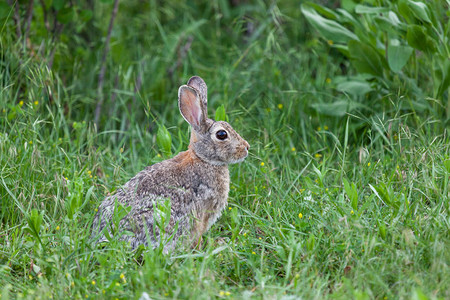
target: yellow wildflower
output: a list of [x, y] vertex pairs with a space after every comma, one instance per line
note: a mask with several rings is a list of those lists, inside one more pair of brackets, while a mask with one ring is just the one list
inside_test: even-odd
[[279, 103], [281, 104], [278, 104], [277, 108], [278, 106], [278, 109], [282, 109], [283, 108], [283, 104]]
[[316, 157], [314, 158], [321, 158], [322, 156], [322, 154], [318, 153], [317, 152], [314, 156]]
[[40, 102], [36, 100], [35, 102], [34, 100], [34, 104], [36, 107], [39, 103]]
[[24, 103], [23, 101], [20, 101], [19, 104], [20, 107], [22, 107]]
[[326, 124], [324, 127], [324, 130], [328, 130], [329, 128]]
[[263, 167], [265, 165], [264, 162], [262, 162], [259, 164]]
[[291, 149], [292, 152], [295, 152], [296, 150], [295, 146], [294, 148], [293, 146]]
[[300, 219], [303, 218], [303, 217], [302, 213], [299, 213], [298, 216]]

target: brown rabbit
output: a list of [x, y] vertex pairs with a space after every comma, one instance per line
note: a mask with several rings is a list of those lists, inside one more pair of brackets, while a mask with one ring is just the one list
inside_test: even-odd
[[[187, 236], [192, 246], [195, 246], [201, 237], [221, 215], [222, 210], [226, 207], [229, 190], [229, 177], [228, 164], [241, 162], [248, 156], [249, 144], [226, 122], [214, 120], [207, 118], [207, 87], [204, 80], [197, 76], [190, 78], [187, 84], [180, 87], [178, 93], [179, 110], [184, 118], [192, 127], [190, 143], [187, 151], [182, 152], [170, 159], [147, 167], [130, 180], [113, 195], [106, 198], [100, 205], [93, 224], [93, 236], [101, 235], [99, 241], [105, 241], [104, 230], [108, 230], [112, 219], [116, 201], [120, 204], [131, 209], [127, 215], [120, 220], [118, 231], [122, 240], [128, 241], [133, 249], [142, 244], [147, 246], [150, 239], [152, 247], [157, 247], [160, 242], [160, 231], [154, 223], [154, 205], [159, 203], [165, 199], [170, 199], [171, 207], [171, 214], [169, 224], [165, 231], [175, 237], [164, 247], [166, 251], [173, 248], [180, 236]], [[126, 230], [134, 234], [123, 234]]]

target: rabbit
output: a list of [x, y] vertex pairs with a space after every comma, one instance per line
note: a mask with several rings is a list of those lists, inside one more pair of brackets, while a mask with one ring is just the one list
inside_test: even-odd
[[226, 206], [230, 183], [228, 165], [241, 162], [248, 156], [249, 143], [240, 136], [226, 121], [215, 121], [207, 117], [207, 86], [202, 78], [194, 75], [187, 83], [178, 89], [178, 104], [181, 115], [191, 125], [191, 135], [188, 150], [180, 153], [172, 158], [147, 167], [132, 178], [114, 194], [105, 198], [99, 207], [94, 219], [92, 227], [92, 234], [97, 238], [97, 242], [107, 241], [103, 230], [109, 230], [115, 207], [119, 204], [132, 209], [120, 220], [118, 231], [120, 239], [130, 243], [133, 250], [140, 245], [156, 247], [160, 244], [160, 229], [154, 223], [154, 205], [160, 203], [166, 199], [170, 199], [171, 209], [170, 219], [166, 232], [173, 235], [173, 239], [164, 246], [166, 252], [174, 248], [180, 237], [184, 237], [191, 247], [196, 247], [202, 236], [217, 220]]

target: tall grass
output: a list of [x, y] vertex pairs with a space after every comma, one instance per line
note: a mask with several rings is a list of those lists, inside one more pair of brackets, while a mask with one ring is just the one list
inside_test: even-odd
[[[13, 20], [8, 18], [1, 32], [0, 110], [0, 293], [2, 298], [140, 298], [145, 292], [151, 299], [180, 298], [326, 298], [389, 299], [393, 298], [444, 299], [449, 297], [449, 214], [450, 138], [443, 122], [427, 112], [405, 107], [409, 99], [397, 94], [381, 94], [383, 106], [362, 105], [348, 114], [338, 116], [323, 109], [326, 105], [353, 97], [335, 90], [334, 78], [354, 73], [349, 62], [326, 42], [317, 38], [302, 17], [299, 4], [294, 1], [242, 3], [235, 7], [222, 0], [190, 4], [131, 1], [120, 5], [112, 37], [103, 92], [106, 96], [98, 126], [94, 122], [94, 113], [98, 99], [97, 84], [103, 42], [112, 4], [96, 3], [92, 19], [78, 32], [74, 30], [79, 21], [71, 21], [54, 44], [41, 27], [43, 17], [37, 5], [29, 35], [31, 45], [16, 40]], [[228, 206], [219, 220], [204, 237], [201, 249], [182, 249], [166, 255], [157, 250], [143, 249], [134, 252], [116, 239], [100, 249], [90, 238], [90, 225], [101, 200], [146, 166], [161, 160], [166, 154], [157, 145], [157, 129], [162, 123], [172, 136], [172, 154], [187, 148], [188, 127], [177, 110], [177, 88], [193, 74], [201, 75], [208, 84], [210, 117], [223, 104], [231, 124], [251, 145], [250, 156], [242, 164], [230, 166], [232, 184]], [[50, 46], [55, 47], [54, 64], [48, 68]], [[63, 34], [74, 32], [74, 40]], [[42, 43], [46, 51], [36, 51]]]

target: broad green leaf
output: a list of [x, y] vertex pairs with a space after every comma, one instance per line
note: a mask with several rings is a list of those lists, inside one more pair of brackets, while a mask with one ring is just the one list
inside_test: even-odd
[[349, 57], [350, 57], [349, 51], [348, 50], [348, 46], [343, 44], [333, 44], [332, 47], [336, 49], [344, 55], [344, 56]]
[[414, 19], [414, 15], [406, 0], [399, 0], [398, 4], [397, 5], [398, 13], [407, 21], [405, 22], [409, 24], [413, 23]]
[[388, 44], [388, 64], [391, 70], [395, 72], [399, 72], [406, 64], [410, 57], [413, 52], [413, 48], [406, 46]]
[[86, 22], [90, 21], [92, 19], [93, 15], [93, 14], [92, 10], [85, 9], [80, 12], [80, 17], [81, 21]]
[[384, 57], [376, 50], [370, 46], [361, 42], [353, 40], [348, 43], [349, 50], [352, 62], [356, 69], [361, 73], [366, 73], [382, 77], [385, 61]]
[[336, 10], [332, 10], [324, 6], [312, 2], [308, 2], [307, 5], [317, 12], [318, 14], [327, 19], [335, 20], [339, 19], [338, 13], [337, 15], [335, 11]]
[[384, 13], [389, 11], [389, 8], [385, 7], [373, 7], [362, 5], [356, 5], [355, 10], [356, 13], [361, 14], [375, 14]]
[[5, 19], [12, 13], [13, 7], [8, 5], [6, 1], [5, 2], [1, 1], [0, 2], [0, 20], [4, 20]]
[[422, 292], [423, 291], [419, 288], [415, 288], [412, 294], [411, 300], [428, 300], [431, 298], [428, 298], [426, 294]]
[[355, 19], [354, 15], [343, 9], [336, 9], [337, 12], [339, 12], [339, 21], [342, 23], [347, 24], [349, 23], [356, 27], [360, 26], [359, 25], [359, 22]]
[[227, 117], [225, 112], [225, 108], [223, 104], [217, 108], [215, 115], [215, 120], [218, 121], [227, 121]]
[[343, 100], [339, 101], [338, 101], [331, 103], [313, 103], [311, 106], [320, 114], [331, 116], [336, 116], [341, 117], [345, 115], [349, 110], [350, 105], [347, 101]]
[[171, 135], [168, 131], [164, 125], [159, 125], [158, 128], [156, 140], [158, 146], [162, 153], [167, 156], [171, 154], [171, 145], [172, 147]]
[[313, 8], [302, 3], [301, 8], [302, 12], [310, 24], [320, 32], [327, 40], [331, 40], [334, 42], [347, 42], [351, 40], [359, 40], [359, 38], [352, 32], [337, 22], [332, 20], [327, 19], [318, 14]]
[[386, 14], [382, 15], [375, 16], [374, 15], [373, 20], [377, 25], [379, 29], [392, 33], [397, 36], [400, 30], [405, 30], [406, 32], [406, 24], [402, 23], [395, 12], [390, 11], [386, 16]]
[[62, 23], [65, 24], [67, 24], [73, 21], [75, 16], [75, 9], [71, 7], [66, 7], [68, 8], [62, 8], [57, 14], [57, 20]]
[[350, 12], [353, 12], [356, 5], [357, 5], [354, 1], [350, 0], [341, 0], [341, 7], [346, 10]]
[[39, 241], [42, 245], [40, 237], [41, 223], [42, 225], [44, 210], [39, 213], [37, 209], [32, 209], [31, 213], [28, 215], [26, 217], [27, 224], [22, 228], [25, 232], [27, 232], [31, 235], [38, 241]]
[[359, 107], [364, 107], [364, 106], [355, 102], [353, 102], [345, 100], [339, 100], [332, 103], [314, 103], [310, 106], [312, 107], [320, 114], [331, 116], [335, 116], [340, 117], [344, 116], [346, 113], [351, 111]]
[[38, 235], [40, 231], [41, 226], [43, 219], [43, 210], [40, 214], [37, 210], [38, 209], [32, 209], [30, 216], [30, 218], [28, 223], [30, 227], [32, 227], [36, 234]]
[[337, 90], [353, 95], [355, 95], [359, 96], [364, 95], [372, 90], [372, 88], [370, 84], [366, 81], [352, 80], [348, 80], [350, 81], [345, 81], [341, 82], [336, 86]]
[[66, 1], [64, 0], [53, 0], [52, 4], [53, 8], [57, 11], [61, 9], [65, 6]]
[[377, 220], [377, 224], [379, 229], [379, 233], [380, 235], [384, 240], [386, 237], [386, 225], [381, 221]]
[[398, 17], [396, 13], [392, 11], [389, 11], [388, 15], [387, 16], [388, 21], [394, 26], [397, 26], [401, 24], [401, 22]]
[[431, 38], [430, 38], [423, 27], [418, 25], [408, 25], [407, 30], [407, 35], [406, 37], [409, 45], [414, 48], [418, 50], [423, 51], [429, 54], [436, 52], [436, 46], [435, 41]]
[[408, 5], [411, 9], [414, 15], [419, 19], [426, 22], [431, 23], [431, 20], [430, 20], [428, 8], [426, 4], [422, 2], [418, 2], [410, 0], [407, 1]]
[[347, 195], [351, 202], [351, 205], [354, 210], [358, 209], [357, 208], [358, 202], [358, 193], [355, 185], [353, 182], [350, 184], [347, 179], [343, 178], [344, 188]]
[[446, 159], [444, 162], [444, 166], [448, 173], [450, 174], [450, 159]]

